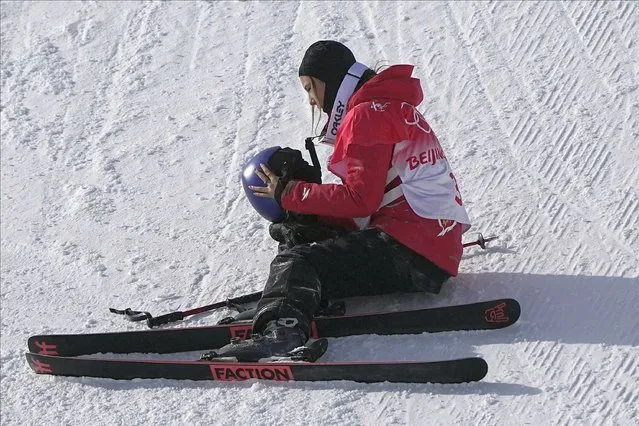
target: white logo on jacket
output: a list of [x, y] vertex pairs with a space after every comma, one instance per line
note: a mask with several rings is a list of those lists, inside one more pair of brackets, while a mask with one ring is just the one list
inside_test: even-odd
[[441, 229], [441, 232], [436, 236], [441, 237], [443, 236], [454, 229], [457, 224], [457, 222], [446, 219], [438, 219], [438, 223]]
[[383, 103], [385, 104], [377, 103], [373, 101], [371, 104], [371, 109], [372, 109], [377, 112], [384, 112], [389, 104], [389, 102]]
[[[412, 105], [402, 101], [401, 108], [405, 115], [407, 115], [410, 119], [412, 114], [412, 121], [410, 121], [405, 117], [404, 119], [406, 124], [410, 126], [416, 126], [425, 133], [428, 134], [432, 131], [429, 125], [418, 110]], [[406, 106], [408, 107], [408, 111], [404, 112]]]
[[310, 188], [306, 187], [303, 190], [302, 194], [302, 198], [301, 200], [303, 201], [309, 196], [310, 192]]

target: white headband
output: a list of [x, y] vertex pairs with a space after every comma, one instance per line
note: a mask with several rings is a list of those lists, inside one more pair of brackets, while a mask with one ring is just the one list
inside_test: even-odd
[[352, 95], [363, 74], [369, 67], [356, 61], [349, 69], [342, 81], [338, 90], [336, 98], [329, 118], [327, 130], [325, 135], [320, 142], [325, 144], [334, 145], [337, 132], [340, 125], [347, 112], [347, 104], [349, 99]]

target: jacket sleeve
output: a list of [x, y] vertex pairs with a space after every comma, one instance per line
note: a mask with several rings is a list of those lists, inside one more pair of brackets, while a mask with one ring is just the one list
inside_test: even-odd
[[393, 145], [379, 144], [370, 146], [351, 145], [348, 151], [346, 176], [342, 184], [316, 184], [297, 181], [290, 192], [282, 197], [282, 208], [298, 213], [347, 218], [366, 217], [372, 215], [378, 208], [382, 201], [388, 169], [390, 165]]

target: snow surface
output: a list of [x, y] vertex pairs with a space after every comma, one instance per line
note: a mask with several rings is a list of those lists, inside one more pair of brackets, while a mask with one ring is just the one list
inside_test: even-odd
[[[639, 199], [638, 2], [279, 2], [32, 2], [1, 3], [1, 149], [2, 276], [1, 299], [1, 424], [158, 424], [301, 424], [626, 425], [639, 423]], [[522, 302], [522, 317], [518, 325], [501, 331], [409, 336], [362, 336], [332, 340], [325, 360], [429, 360], [477, 355], [486, 358], [491, 369], [483, 382], [464, 385], [323, 383], [220, 383], [51, 377], [33, 374], [24, 358], [28, 336], [43, 333], [81, 333], [144, 329], [109, 313], [108, 307], [145, 309], [157, 314], [193, 307], [261, 289], [276, 247], [267, 234], [267, 224], [254, 213], [240, 188], [239, 173], [245, 161], [268, 145], [303, 147], [303, 138], [311, 133], [311, 114], [296, 74], [305, 47], [323, 37], [345, 42], [361, 61], [374, 66], [379, 61], [415, 64], [426, 98], [421, 109], [439, 137], [452, 164], [475, 227], [464, 239], [473, 240], [477, 231], [501, 236], [489, 249], [467, 248], [460, 273], [439, 296], [417, 295], [348, 301], [350, 312], [435, 306], [514, 296]], [[212, 324], [229, 312], [218, 312], [190, 319], [178, 326]], [[327, 159], [328, 148], [320, 147], [320, 157]]]

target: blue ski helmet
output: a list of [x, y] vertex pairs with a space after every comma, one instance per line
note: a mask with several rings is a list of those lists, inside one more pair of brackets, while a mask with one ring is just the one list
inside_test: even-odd
[[244, 190], [253, 208], [263, 217], [271, 222], [275, 223], [283, 221], [286, 217], [286, 213], [273, 198], [268, 198], [255, 196], [252, 190], [247, 187], [252, 186], [265, 186], [265, 184], [255, 173], [256, 169], [261, 171], [260, 163], [268, 165], [269, 160], [273, 154], [282, 148], [279, 146], [274, 146], [263, 150], [253, 157], [245, 166], [241, 177]]

